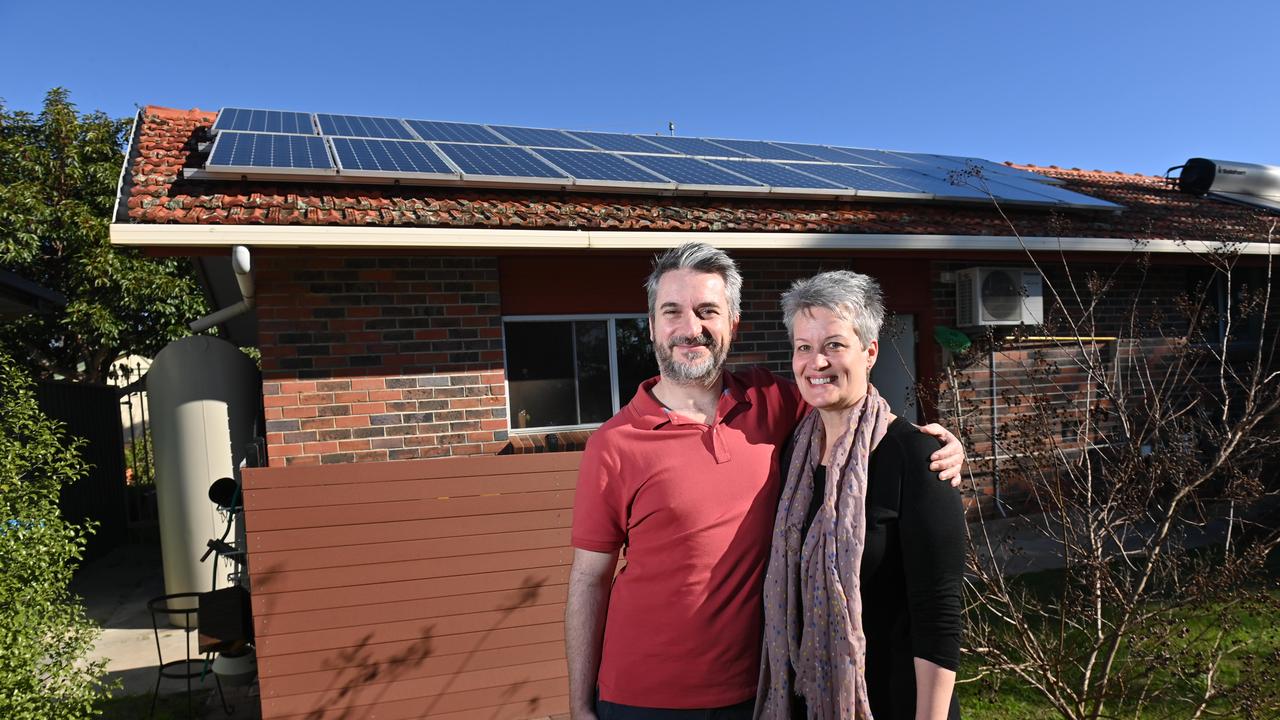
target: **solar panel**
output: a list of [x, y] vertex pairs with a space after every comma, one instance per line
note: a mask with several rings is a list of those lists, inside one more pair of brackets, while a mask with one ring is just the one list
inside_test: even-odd
[[860, 169], [844, 165], [812, 164], [787, 164], [791, 168], [812, 174], [839, 185], [861, 191], [880, 193], [922, 194], [917, 189], [873, 175]]
[[617, 133], [586, 132], [580, 131], [569, 131], [569, 134], [604, 150], [619, 152], [631, 152], [671, 154], [676, 151], [652, 143], [639, 136]]
[[746, 160], [717, 160], [710, 163], [776, 188], [819, 189], [842, 189], [841, 185], [836, 184], [804, 174], [797, 170], [778, 163]]
[[1010, 176], [987, 176], [980, 181], [971, 178], [969, 184], [980, 187], [984, 184], [997, 199], [1036, 202], [1047, 200], [1071, 206], [1104, 209], [1116, 209], [1123, 207], [1114, 203], [1067, 190], [1061, 187]]
[[1119, 205], [1068, 190], [1064, 181], [978, 158], [802, 143], [563, 130], [366, 116], [223, 108], [213, 126], [215, 142], [205, 169], [212, 174], [331, 175], [401, 177], [440, 182], [458, 181], [505, 186], [552, 184], [702, 192], [712, 191], [757, 194], [775, 191], [795, 194], [850, 195], [850, 191], [871, 196], [979, 201], [995, 199], [1007, 202], [1115, 210]]
[[224, 108], [220, 112], [213, 128], [214, 133], [224, 130], [296, 134], [316, 134], [310, 113], [234, 108]]
[[975, 167], [981, 170], [988, 176], [1000, 176], [1018, 178], [1045, 184], [1052, 184], [1056, 185], [1063, 184], [1061, 180], [1018, 168], [1014, 168], [1004, 164], [977, 158], [941, 155], [935, 157], [963, 163], [967, 167]]
[[742, 140], [730, 140], [714, 139], [715, 144], [725, 146], [747, 156], [765, 159], [780, 160], [810, 160], [810, 157], [772, 143], [762, 141]]
[[340, 169], [351, 174], [385, 173], [394, 175], [417, 174], [446, 175], [456, 178], [458, 173], [438, 156], [427, 142], [395, 140], [338, 137], [331, 140]]
[[671, 184], [663, 178], [633, 164], [616, 154], [596, 151], [580, 151], [556, 149], [537, 149], [536, 153], [560, 168], [573, 177], [579, 179], [658, 184]]
[[852, 157], [852, 160], [842, 161], [848, 164], [859, 164], [878, 165], [894, 167], [912, 167], [916, 164], [899, 154], [879, 150], [833, 147], [836, 150]]
[[920, 192], [942, 197], [966, 199], [990, 199], [987, 194], [963, 184], [953, 184], [944, 179], [930, 176], [916, 171], [903, 168], [877, 167], [857, 168], [864, 172], [905, 185]]
[[401, 120], [392, 118], [348, 115], [316, 114], [322, 134], [332, 136], [402, 139], [415, 139]]
[[508, 144], [508, 142], [482, 125], [477, 124], [418, 120], [407, 120], [405, 121], [421, 139], [433, 141], [478, 143], [487, 144]]
[[223, 131], [218, 135], [206, 166], [207, 171], [252, 171], [257, 169], [286, 170], [292, 173], [313, 174], [333, 174], [334, 165], [330, 159], [323, 138], [313, 135], [292, 135]]
[[869, 162], [862, 158], [857, 158], [839, 150], [826, 146], [809, 144], [782, 142], [771, 142], [770, 144], [779, 146], [798, 153], [802, 155], [804, 160], [810, 160], [815, 159], [838, 163], [862, 163]]
[[589, 145], [558, 130], [554, 130], [505, 126], [489, 126], [495, 131], [518, 145], [537, 147], [581, 149], [592, 149]]
[[506, 146], [455, 144], [451, 143], [440, 143], [436, 146], [466, 175], [470, 175], [512, 178], [566, 178], [564, 174], [548, 165], [529, 151], [522, 148]]
[[653, 136], [645, 136], [646, 140], [684, 155], [715, 157], [753, 157], [748, 154], [715, 144], [701, 138], [666, 136], [657, 135]]
[[762, 188], [765, 184], [747, 178], [738, 176], [707, 162], [688, 157], [649, 155], [632, 155], [629, 159], [681, 185], [687, 185]]

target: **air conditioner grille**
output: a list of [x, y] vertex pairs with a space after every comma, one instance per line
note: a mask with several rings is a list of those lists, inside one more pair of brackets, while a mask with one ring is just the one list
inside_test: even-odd
[[981, 297], [983, 319], [990, 321], [1007, 321], [1018, 322], [1021, 315], [1021, 298], [1020, 283], [1015, 282], [1011, 272], [999, 269], [989, 270], [982, 280]]

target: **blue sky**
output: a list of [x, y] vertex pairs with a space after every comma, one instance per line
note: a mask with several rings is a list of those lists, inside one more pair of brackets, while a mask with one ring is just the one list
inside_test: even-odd
[[1177, 0], [778, 2], [554, 2], [234, 2], [200, 3], [18, 2], [0, 1], [0, 95], [8, 108], [36, 110], [49, 87], [66, 86], [81, 109], [129, 116], [137, 104], [214, 110], [226, 106], [355, 113], [606, 131], [661, 132], [674, 120], [679, 135], [785, 140], [976, 156], [996, 160], [1157, 174], [1194, 156], [1280, 165], [1277, 29], [1280, 4], [1271, 0], [1196, 2]]

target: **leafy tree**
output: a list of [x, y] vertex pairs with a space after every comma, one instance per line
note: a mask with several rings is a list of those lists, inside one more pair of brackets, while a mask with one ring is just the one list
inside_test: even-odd
[[0, 107], [0, 266], [68, 297], [66, 307], [54, 313], [27, 317], [0, 326], [0, 346], [26, 365], [34, 377], [61, 376], [78, 381], [105, 383], [113, 361], [125, 354], [155, 355], [169, 341], [188, 334], [185, 323], [203, 313], [205, 305], [186, 262], [176, 258], [147, 258], [135, 249], [111, 247], [108, 234], [129, 123], [100, 113], [78, 114], [65, 89], [55, 88], [48, 93], [39, 115]]
[[0, 351], [0, 407], [4, 407], [4, 422], [0, 424], [0, 569], [0, 716], [15, 720], [77, 718], [90, 716], [93, 703], [104, 696], [104, 661], [90, 662], [88, 656], [97, 633], [78, 599], [69, 594], [68, 583], [84, 548], [87, 529], [64, 521], [57, 507], [60, 487], [83, 476], [87, 469], [77, 450], [79, 442], [66, 440], [59, 425], [40, 413], [30, 381], [12, 358]]

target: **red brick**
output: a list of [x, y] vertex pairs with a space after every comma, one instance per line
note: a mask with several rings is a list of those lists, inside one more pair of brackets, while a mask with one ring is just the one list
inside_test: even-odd
[[331, 417], [318, 417], [316, 418], [307, 418], [300, 420], [299, 426], [300, 430], [325, 430], [335, 427], [335, 418]]
[[363, 402], [367, 400], [370, 393], [366, 391], [350, 391], [334, 393], [333, 401], [337, 403], [354, 403]]
[[330, 453], [338, 451], [338, 443], [333, 441], [324, 442], [306, 443], [302, 448], [305, 453], [310, 454], [321, 454]]
[[263, 402], [265, 408], [275, 408], [288, 406], [297, 404], [297, 394], [290, 394], [288, 395], [264, 395]]
[[281, 393], [286, 394], [316, 392], [316, 382], [298, 381], [293, 382], [284, 382], [280, 383]]
[[283, 417], [288, 419], [314, 417], [318, 415], [318, 406], [296, 406], [282, 409]]
[[353, 439], [338, 441], [338, 451], [357, 451], [371, 449], [370, 440], [366, 439]]
[[303, 445], [292, 445], [282, 444], [280, 445], [268, 446], [270, 457], [284, 457], [298, 455], [302, 453]]
[[352, 414], [359, 414], [366, 415], [383, 413], [386, 409], [385, 403], [379, 402], [367, 402], [365, 403], [356, 403], [351, 406], [351, 410]]
[[334, 427], [341, 428], [366, 427], [369, 425], [369, 417], [366, 415], [350, 415], [348, 416], [338, 416], [334, 418]]
[[385, 378], [379, 377], [360, 377], [358, 378], [353, 378], [351, 382], [351, 390], [382, 390], [385, 386]]
[[304, 393], [298, 395], [298, 404], [303, 405], [320, 405], [331, 404], [334, 400], [334, 395], [331, 393]]

